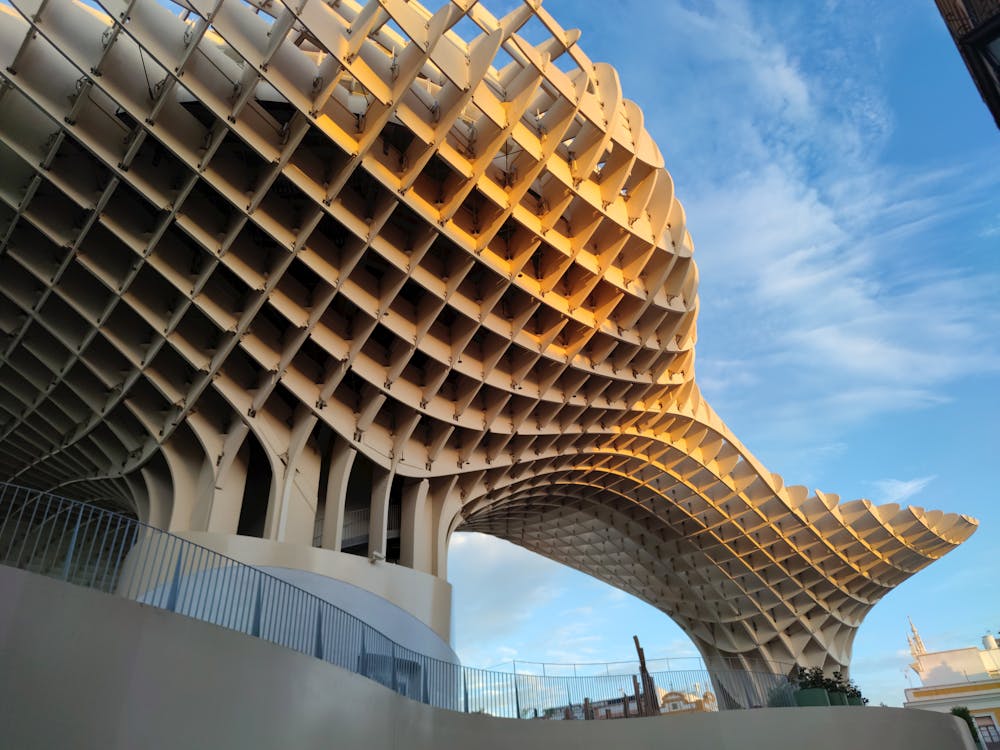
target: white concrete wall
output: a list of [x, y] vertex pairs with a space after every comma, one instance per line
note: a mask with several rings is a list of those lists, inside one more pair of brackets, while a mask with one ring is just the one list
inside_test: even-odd
[[[116, 592], [127, 598], [268, 640], [376, 679], [401, 693], [440, 706], [460, 707], [462, 699], [459, 660], [449, 644], [412, 613], [351, 581], [356, 581], [391, 595], [403, 590], [411, 601], [422, 591], [427, 601], [423, 605], [429, 612], [444, 583], [431, 576], [387, 563], [372, 564], [365, 558], [324, 550], [302, 553], [293, 546], [265, 540], [215, 534], [202, 535], [217, 549], [230, 553], [226, 558], [171, 535], [153, 534], [134, 543], [122, 567]], [[309, 565], [321, 569], [325, 574], [266, 564], [262, 562]], [[450, 600], [450, 588], [445, 582], [437, 600]], [[232, 563], [233, 557], [255, 563], [254, 567]], [[412, 601], [417, 612], [421, 602]]]
[[[117, 593], [131, 599], [247, 633], [252, 633], [307, 653], [341, 654], [334, 661], [345, 666], [365, 652], [391, 654], [391, 641], [416, 653], [458, 665], [459, 659], [448, 643], [411, 613], [357, 585], [316, 573], [282, 567], [233, 565], [223, 557], [205, 555], [175, 543], [167, 550], [155, 543], [137, 543], [125, 560]], [[350, 637], [338, 638], [331, 628], [351, 633]], [[397, 566], [388, 566], [382, 574], [395, 574]], [[322, 601], [331, 604], [343, 612], [322, 606]], [[356, 623], [343, 616], [344, 611], [356, 619]]]
[[[366, 558], [330, 550], [249, 537], [202, 532], [181, 532], [178, 536], [248, 564], [278, 574], [277, 568], [287, 570], [281, 576], [318, 594], [321, 589], [352, 607], [357, 603], [358, 611], [344, 607], [358, 616], [387, 617], [385, 629], [378, 619], [367, 619], [368, 623], [391, 636], [387, 629], [400, 633], [410, 625], [397, 614], [384, 611], [368, 599], [353, 596], [349, 590], [324, 584], [318, 577], [341, 582], [370, 593], [408, 614], [431, 630], [450, 652], [451, 628], [451, 586], [446, 580], [399, 565], [382, 562], [372, 563]], [[316, 576], [296, 576], [291, 571], [305, 571]]]
[[69, 748], [80, 750], [207, 748], [252, 750], [256, 748], [437, 750], [444, 748], [571, 750], [672, 747], [688, 750], [778, 750], [783, 749], [974, 750], [965, 727], [957, 718], [929, 712], [874, 708], [767, 709], [608, 722], [556, 722], [507, 720], [442, 711], [401, 697], [376, 684], [315, 659], [185, 617], [0, 566], [0, 747], [22, 750]]
[[311, 572], [270, 566], [264, 566], [259, 569], [305, 590], [338, 607], [371, 625], [402, 646], [422, 654], [457, 664], [459, 660], [452, 647], [426, 625], [411, 614], [387, 600], [356, 585]]
[[983, 652], [974, 646], [966, 648], [922, 654], [917, 657], [921, 668], [919, 675], [923, 686], [949, 685], [964, 682], [985, 680], [989, 679], [988, 668]]

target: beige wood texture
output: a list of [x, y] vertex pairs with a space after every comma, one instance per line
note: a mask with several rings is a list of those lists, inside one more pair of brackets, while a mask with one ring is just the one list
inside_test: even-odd
[[264, 538], [340, 549], [349, 479], [363, 458], [371, 464], [370, 545], [383, 553], [393, 483], [403, 485], [403, 563], [445, 577], [448, 535], [456, 528], [492, 533], [594, 575], [661, 608], [685, 628], [708, 659], [845, 666], [857, 624], [882, 594], [971, 535], [976, 522], [966, 516], [855, 501], [791, 486], [759, 464], [704, 401], [693, 378], [698, 276], [684, 213], [638, 107], [624, 98], [615, 69], [587, 58], [577, 40], [533, 0], [499, 18], [475, 0], [451, 0], [434, 12], [407, 0], [260, 0], [186, 0], [171, 8], [156, 0], [98, 0], [101, 11], [72, 0], [13, 0], [0, 9], [0, 469], [5, 479], [123, 505], [163, 528], [235, 534], [247, 494], [265, 493]]

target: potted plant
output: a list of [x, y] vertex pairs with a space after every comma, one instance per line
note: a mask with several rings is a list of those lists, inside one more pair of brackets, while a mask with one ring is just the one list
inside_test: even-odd
[[868, 699], [863, 697], [860, 689], [852, 679], [847, 682], [847, 689], [846, 693], [848, 705], [857, 706], [862, 706], [868, 704]]
[[795, 702], [799, 707], [812, 706], [829, 706], [830, 702], [826, 687], [826, 678], [821, 667], [815, 667], [808, 669], [797, 667], [792, 678], [797, 688], [795, 695]]
[[828, 693], [830, 705], [848, 705], [847, 698], [848, 683], [840, 671], [835, 671], [831, 678], [824, 679], [825, 687]]

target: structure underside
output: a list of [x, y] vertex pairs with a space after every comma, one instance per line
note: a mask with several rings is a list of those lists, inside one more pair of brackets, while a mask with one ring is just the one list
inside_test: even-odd
[[693, 379], [698, 276], [681, 206], [638, 107], [624, 98], [614, 69], [589, 61], [570, 32], [530, 0], [499, 19], [473, 0], [451, 0], [434, 13], [406, 0], [261, 0], [100, 0], [92, 6], [68, 0], [12, 0], [0, 6], [0, 475], [7, 480], [112, 504], [166, 529], [239, 534], [379, 556], [444, 577], [449, 534], [457, 528], [492, 533], [591, 574], [660, 607], [688, 632], [706, 657], [846, 667], [856, 627], [879, 597], [971, 535], [976, 523], [965, 516], [854, 501], [786, 485], [753, 458], [703, 400]]

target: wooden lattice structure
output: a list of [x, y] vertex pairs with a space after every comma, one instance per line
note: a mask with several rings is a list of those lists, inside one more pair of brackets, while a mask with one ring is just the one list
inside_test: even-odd
[[111, 498], [165, 529], [247, 534], [341, 551], [352, 496], [365, 495], [369, 554], [386, 554], [392, 506], [401, 508], [399, 562], [444, 577], [448, 535], [457, 528], [485, 531], [579, 568], [658, 606], [684, 627], [707, 657], [844, 666], [862, 616], [887, 591], [970, 536], [976, 523], [965, 516], [854, 501], [790, 486], [758, 463], [704, 401], [693, 378], [698, 275], [682, 208], [638, 107], [624, 98], [614, 69], [589, 59], [569, 32], [532, 0], [499, 19], [474, 0], [451, 0], [434, 13], [407, 0], [265, 0], [192, 0], [171, 8], [156, 0], [98, 0], [101, 10], [70, 0], [14, 0], [0, 9], [0, 470], [6, 480], [87, 497]]

